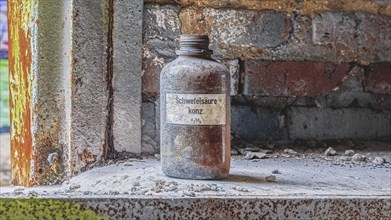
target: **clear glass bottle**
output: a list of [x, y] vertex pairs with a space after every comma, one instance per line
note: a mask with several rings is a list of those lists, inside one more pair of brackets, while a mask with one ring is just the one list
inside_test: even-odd
[[230, 75], [227, 68], [210, 57], [212, 51], [208, 49], [209, 39], [207, 35], [180, 35], [180, 48], [176, 52], [179, 57], [164, 67], [160, 75], [160, 104], [161, 124], [160, 128], [161, 152], [161, 161], [163, 170], [165, 174], [172, 177], [194, 179], [218, 179], [228, 176], [230, 167]]

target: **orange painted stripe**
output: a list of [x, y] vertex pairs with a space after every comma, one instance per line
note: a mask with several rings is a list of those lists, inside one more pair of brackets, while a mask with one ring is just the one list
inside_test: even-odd
[[23, 185], [28, 186], [32, 183], [30, 175], [31, 164], [33, 152], [32, 146], [31, 121], [31, 112], [30, 108], [31, 96], [31, 65], [32, 63], [31, 48], [30, 14], [32, 9], [31, 1], [27, 0], [9, 0], [8, 5], [9, 57], [10, 99], [10, 111], [11, 153], [12, 176], [14, 185]]

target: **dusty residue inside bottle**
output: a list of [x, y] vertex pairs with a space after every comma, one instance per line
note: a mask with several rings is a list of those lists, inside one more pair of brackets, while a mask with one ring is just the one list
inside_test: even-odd
[[205, 38], [201, 38], [204, 43], [194, 42], [196, 46], [202, 45], [195, 50], [196, 55], [191, 52], [192, 42], [185, 42], [186, 48], [178, 54], [181, 56], [169, 64], [162, 70], [160, 82], [161, 86], [160, 94], [161, 104], [161, 155], [163, 171], [169, 176], [181, 178], [204, 179], [216, 179], [225, 177], [229, 174], [230, 162], [230, 116], [229, 73], [225, 66], [211, 59], [205, 43]]

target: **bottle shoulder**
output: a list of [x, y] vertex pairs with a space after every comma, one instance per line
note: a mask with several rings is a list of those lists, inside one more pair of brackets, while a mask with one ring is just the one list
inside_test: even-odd
[[196, 71], [200, 71], [205, 72], [203, 71], [211, 72], [209, 71], [218, 72], [229, 72], [229, 71], [226, 66], [212, 59], [208, 59], [193, 57], [182, 57], [180, 56], [174, 60], [169, 63], [163, 68], [162, 73], [167, 71], [172, 72], [186, 72], [188, 71], [192, 72]]

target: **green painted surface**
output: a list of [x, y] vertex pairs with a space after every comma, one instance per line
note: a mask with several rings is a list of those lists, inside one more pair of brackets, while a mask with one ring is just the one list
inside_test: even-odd
[[93, 211], [80, 204], [58, 199], [38, 199], [34, 198], [24, 199], [18, 199], [4, 198], [0, 200], [0, 220], [7, 219], [95, 219], [105, 219], [105, 218]]
[[8, 60], [6, 59], [0, 59], [0, 127], [9, 126], [9, 96], [8, 77]]

